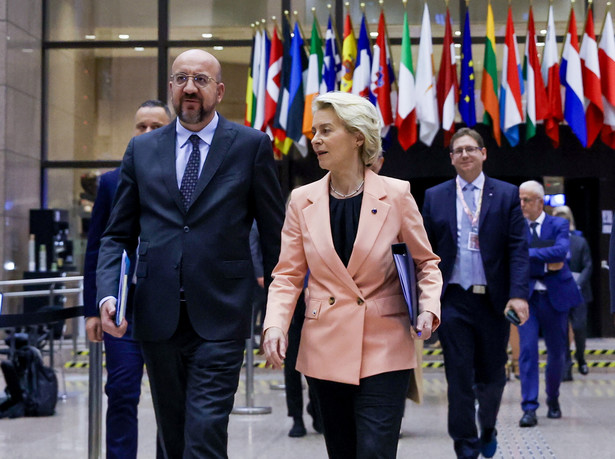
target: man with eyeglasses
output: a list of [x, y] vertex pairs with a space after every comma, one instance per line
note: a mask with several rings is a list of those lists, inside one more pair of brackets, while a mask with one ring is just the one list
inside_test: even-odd
[[545, 388], [547, 396], [547, 418], [560, 419], [562, 415], [559, 403], [559, 389], [563, 374], [568, 337], [568, 317], [570, 309], [582, 303], [583, 299], [568, 265], [565, 261], [570, 247], [569, 234], [569, 222], [564, 218], [550, 216], [544, 212], [544, 187], [536, 181], [526, 181], [519, 186], [519, 195], [522, 212], [527, 221], [525, 233], [528, 240], [530, 264], [529, 297], [530, 315], [527, 323], [519, 327], [520, 347], [519, 364], [523, 415], [519, 422], [520, 427], [533, 427], [538, 423], [536, 413], [538, 406], [539, 378], [538, 355], [538, 344], [539, 330], [542, 330], [547, 350], [547, 365], [545, 373]]
[[103, 329], [114, 336], [122, 336], [126, 330], [125, 320], [117, 328], [114, 322], [122, 251], [138, 251], [137, 280], [134, 297], [134, 336], [141, 342], [152, 393], [159, 434], [166, 458], [196, 457], [227, 458], [228, 423], [238, 383], [246, 338], [250, 337], [252, 292], [255, 281], [249, 242], [250, 227], [255, 219], [259, 228], [266, 284], [278, 259], [284, 208], [270, 140], [266, 134], [228, 121], [215, 110], [225, 93], [220, 63], [214, 56], [202, 50], [192, 49], [181, 54], [174, 60], [169, 86], [177, 119], [167, 126], [131, 140], [124, 156], [115, 203], [100, 249], [97, 283]]
[[[107, 397], [106, 428], [106, 459], [120, 458], [125, 459], [137, 458], [138, 446], [138, 408], [144, 364], [140, 343], [132, 337], [132, 304], [129, 302], [126, 317], [128, 324], [127, 336], [117, 338], [103, 332], [96, 297], [96, 271], [101, 237], [107, 225], [120, 174], [119, 167], [102, 175], [100, 179], [88, 234], [87, 247], [84, 262], [84, 315], [86, 319], [86, 331], [88, 339], [95, 342], [105, 341], [105, 356], [107, 375], [105, 390]], [[134, 136], [145, 134], [165, 126], [170, 122], [171, 114], [166, 104], [157, 100], [148, 100], [140, 105], [135, 115]]]
[[[452, 136], [449, 156], [458, 176], [426, 191], [423, 212], [425, 227], [434, 251], [441, 259], [440, 267], [443, 277], [441, 325], [438, 331], [443, 351], [448, 389], [448, 431], [454, 442], [454, 448], [458, 458], [494, 457], [497, 447], [496, 420], [506, 380], [507, 348], [510, 326], [505, 314], [514, 312], [522, 324], [528, 317], [527, 301], [529, 265], [525, 223], [520, 208], [517, 187], [486, 176], [483, 172], [483, 164], [488, 155], [482, 138], [477, 131], [463, 127]], [[474, 407], [478, 400], [478, 413]]]

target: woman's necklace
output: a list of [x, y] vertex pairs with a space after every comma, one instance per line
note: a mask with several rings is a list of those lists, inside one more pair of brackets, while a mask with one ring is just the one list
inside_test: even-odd
[[348, 194], [344, 194], [340, 192], [335, 189], [332, 183], [332, 181], [330, 181], [330, 188], [333, 193], [343, 198], [347, 198], [356, 195], [363, 186], [364, 184], [364, 180], [362, 180], [356, 189]]

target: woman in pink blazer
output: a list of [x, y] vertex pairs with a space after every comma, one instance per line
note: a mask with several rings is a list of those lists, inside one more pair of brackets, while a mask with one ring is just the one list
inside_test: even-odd
[[[314, 102], [313, 133], [312, 145], [322, 168], [331, 171], [323, 179], [292, 191], [282, 234], [281, 254], [269, 290], [263, 347], [268, 361], [274, 368], [281, 368], [287, 347], [286, 333], [308, 268], [310, 272], [308, 288], [309, 293], [296, 368], [307, 377], [320, 402], [327, 450], [330, 458], [395, 458], [401, 421], [411, 370], [416, 366], [413, 339], [427, 340], [439, 324], [442, 278], [438, 266], [439, 258], [433, 253], [408, 182], [376, 175], [368, 168], [379, 155], [381, 148], [379, 118], [374, 106], [367, 100], [355, 95], [337, 92], [320, 95]], [[400, 241], [407, 244], [415, 262], [419, 295], [419, 313], [416, 329], [411, 327], [391, 251], [391, 245]]]

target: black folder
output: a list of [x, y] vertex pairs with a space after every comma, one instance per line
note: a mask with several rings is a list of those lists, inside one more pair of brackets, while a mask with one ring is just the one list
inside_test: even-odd
[[403, 294], [408, 308], [408, 312], [412, 327], [416, 327], [416, 323], [418, 314], [418, 300], [416, 284], [416, 278], [414, 262], [406, 244], [404, 243], [398, 243], [391, 246], [394, 260]]

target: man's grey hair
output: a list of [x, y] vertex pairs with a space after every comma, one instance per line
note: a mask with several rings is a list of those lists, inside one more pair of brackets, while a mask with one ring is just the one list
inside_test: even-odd
[[544, 200], [544, 196], [545, 194], [543, 185], [536, 181], [532, 180], [531, 181], [527, 181], [521, 184], [519, 188], [520, 190], [524, 190], [529, 192], [538, 196]]

